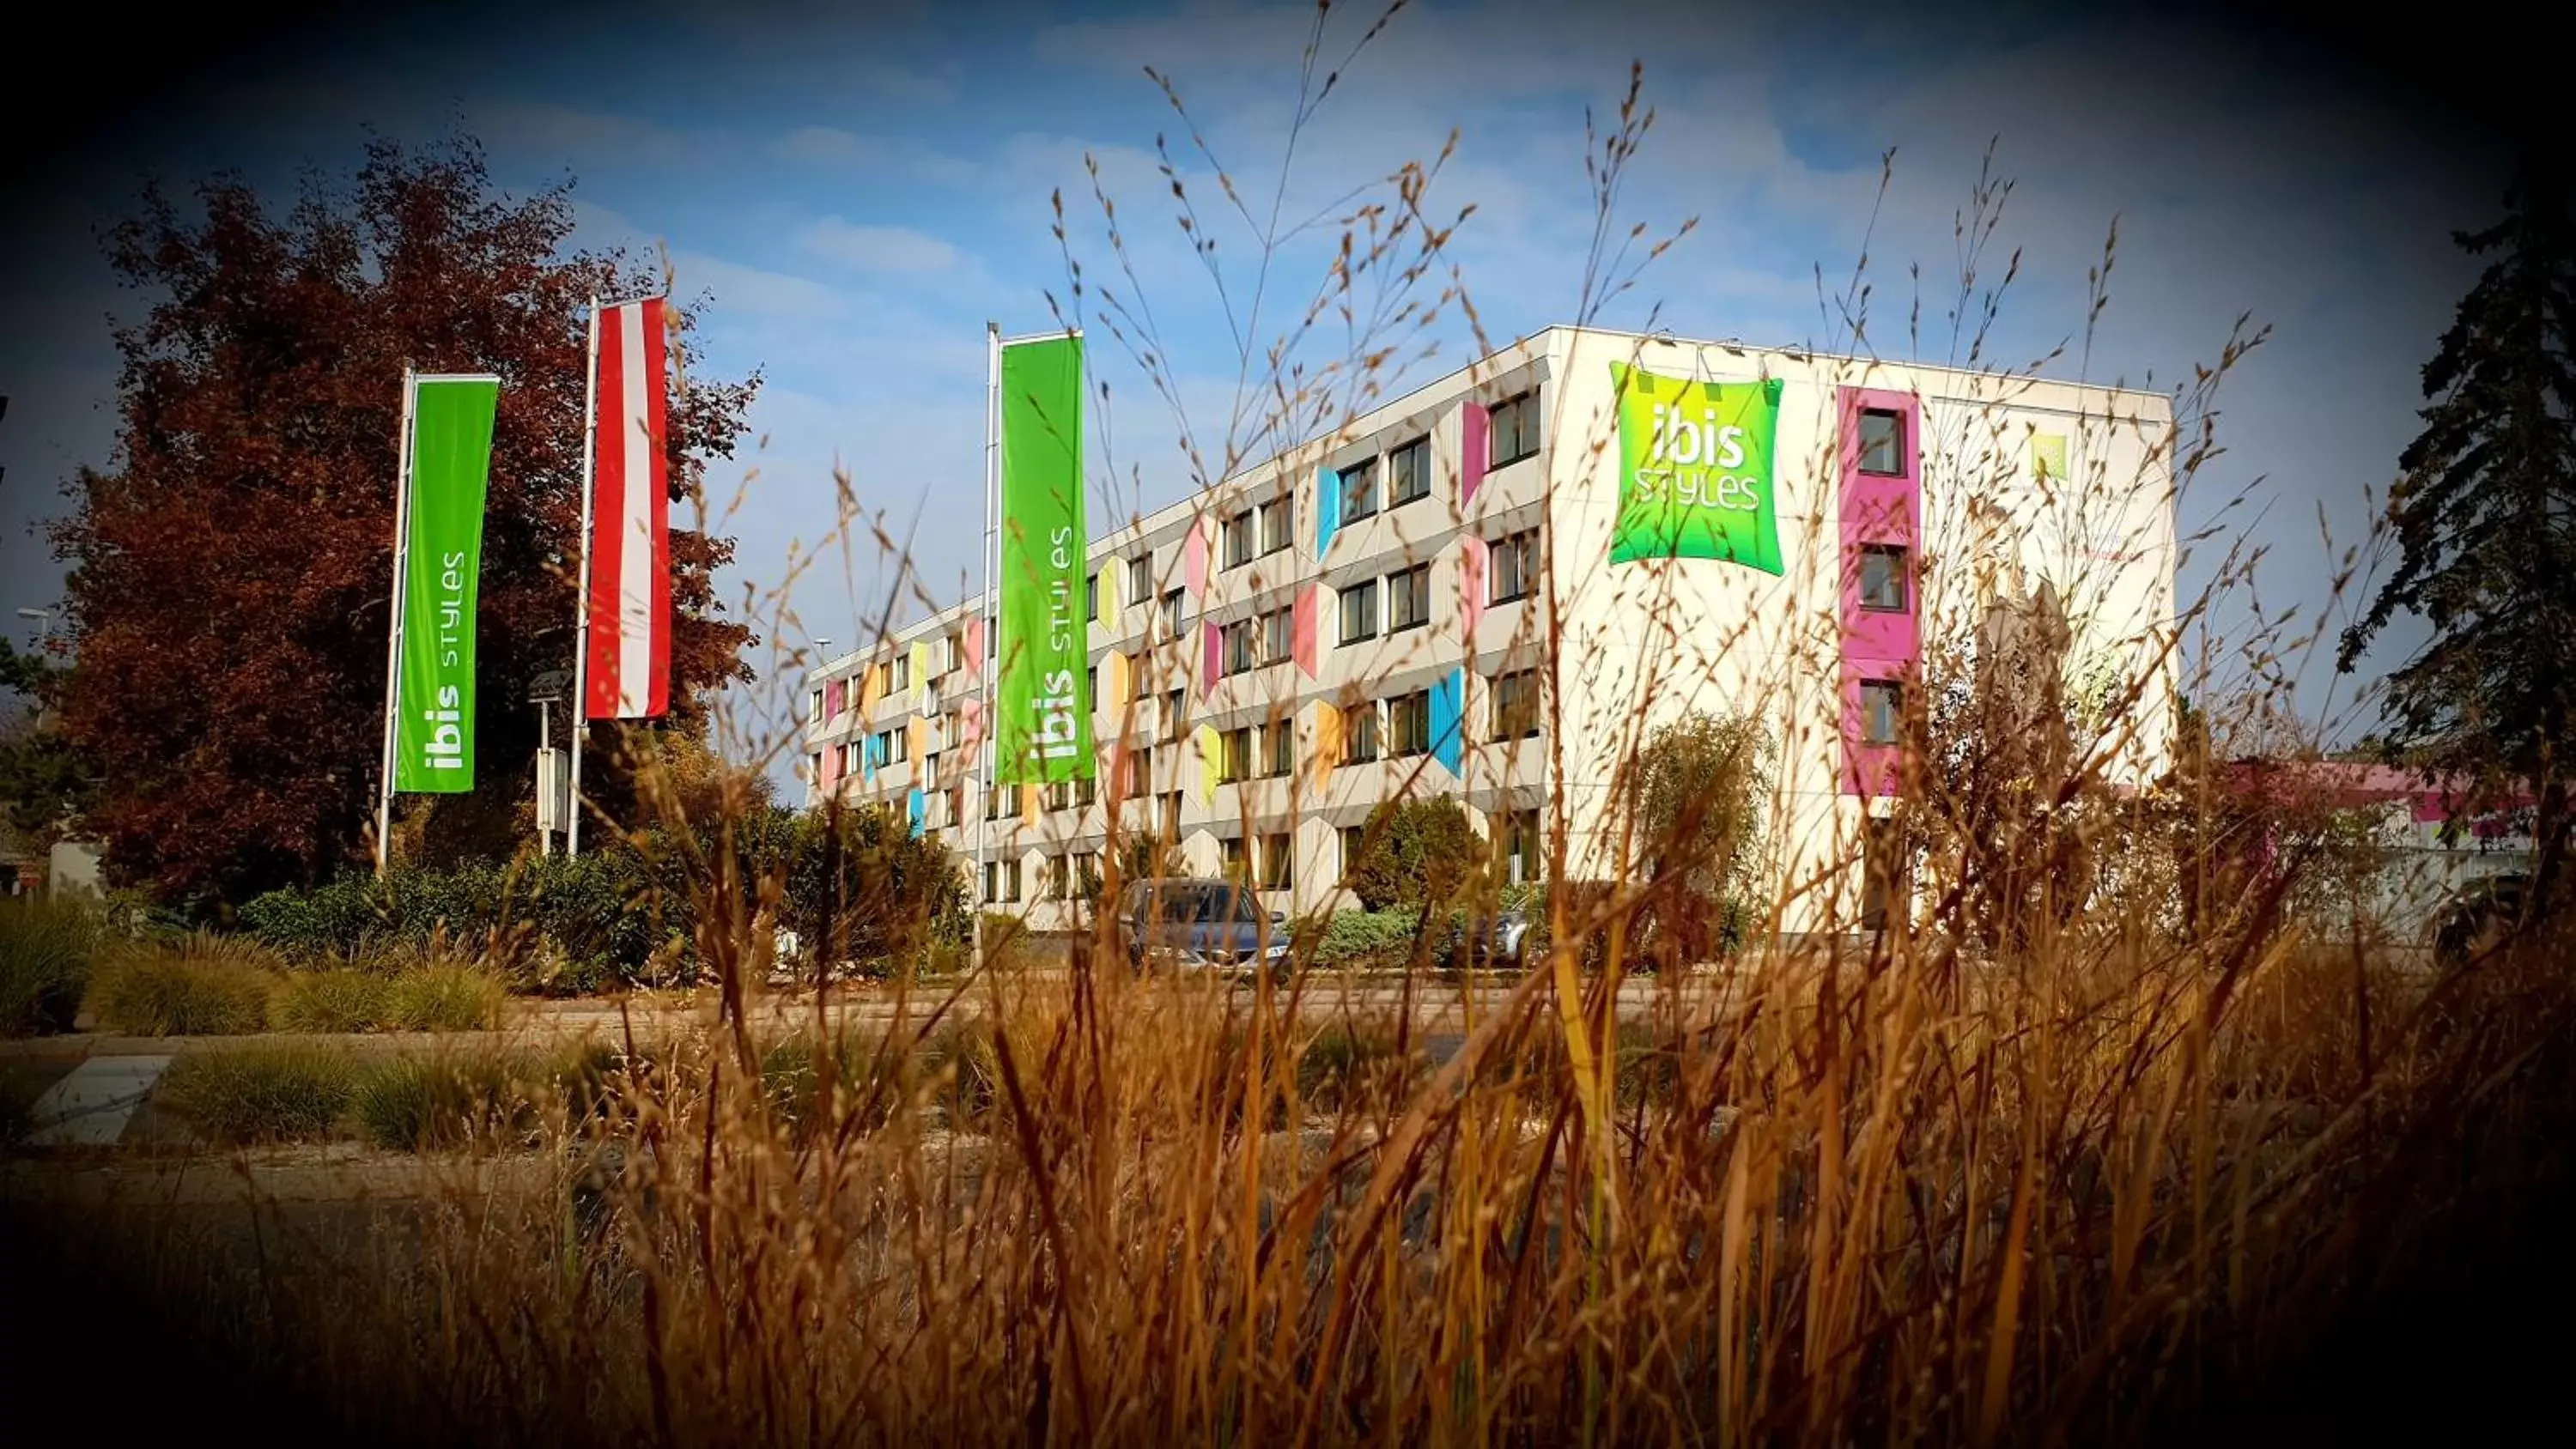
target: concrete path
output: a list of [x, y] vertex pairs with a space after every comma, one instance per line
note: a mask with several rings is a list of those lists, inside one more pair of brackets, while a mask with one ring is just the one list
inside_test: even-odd
[[30, 1114], [30, 1146], [114, 1146], [172, 1059], [170, 1055], [138, 1055], [130, 1056], [96, 1056], [85, 1060], [40, 1095]]

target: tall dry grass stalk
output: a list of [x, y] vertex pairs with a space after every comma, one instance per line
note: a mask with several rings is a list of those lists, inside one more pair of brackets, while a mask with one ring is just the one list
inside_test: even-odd
[[[2112, 674], [2069, 682], [2053, 660], [2016, 671], [2032, 594], [2017, 581], [1955, 570], [1925, 604], [1948, 630], [1988, 644], [1922, 692], [1897, 819], [1918, 866], [1879, 933], [1809, 942], [1766, 933], [1728, 970], [1630, 984], [1649, 885], [1618, 871], [1596, 892], [1552, 891], [1548, 956], [1499, 988], [1406, 980], [1390, 1015], [1358, 1020], [1315, 971], [1240, 987], [1130, 977], [1104, 935], [1072, 943], [1070, 970], [995, 970], [934, 991], [898, 977], [865, 1036], [796, 1057], [797, 1121], [762, 1074], [781, 1060], [752, 1024], [780, 882], [740, 879], [728, 850], [700, 861], [699, 951], [729, 1004], [722, 1028], [609, 1073], [595, 1112], [556, 1121], [523, 1192], [459, 1185], [398, 1235], [265, 1254], [246, 1343], [376, 1424], [488, 1438], [673, 1443], [2095, 1443], [2140, 1436], [2213, 1383], [2295, 1351], [2375, 1266], [2404, 1258], [2514, 1157], [2534, 1081], [2563, 1080], [2571, 990], [2553, 950], [2524, 948], [2439, 975], [2319, 938], [2298, 894], [2320, 844], [2250, 850], [2271, 824], [2233, 805], [2216, 770], [2256, 719], [2278, 719], [2296, 622], [2235, 643], [2273, 677], [2229, 675], [2207, 621], [2251, 566], [2240, 555], [2202, 598], [2138, 620]], [[1435, 216], [1436, 158], [1309, 220], [1284, 215], [1296, 130], [1266, 201], [1221, 167], [1167, 85], [1214, 200], [1166, 153], [1172, 206], [1228, 308], [1239, 385], [1221, 429], [1191, 416], [1114, 197], [1094, 197], [1108, 263], [1087, 262], [1062, 197], [1063, 316], [1126, 349], [1172, 407], [1191, 484], [1209, 496], [1243, 469], [1346, 428], [1385, 397], [1452, 312], [1493, 352], [1448, 250], [1470, 207]], [[1990, 331], [2019, 264], [1986, 257], [2009, 186], [1983, 179], [1960, 219], [1960, 287], [1928, 337], [1918, 281], [1905, 350], [1985, 370], [1999, 409], [2044, 365], [2085, 368], [2115, 249], [2105, 246], [2079, 342], [2017, 370], [1992, 364]], [[1619, 189], [1653, 121], [1636, 78], [1586, 159], [1600, 219], [1575, 320], [1590, 324], [1667, 244], [1619, 218]], [[1565, 658], [1546, 671], [1550, 717], [1568, 691], [1614, 689], [1641, 701], [1743, 644], [1666, 630], [1631, 676]], [[929, 595], [858, 481], [842, 477], [840, 528], [790, 573], [871, 542], [892, 560], [878, 634]], [[2188, 489], [2218, 455], [2216, 389], [2260, 333], [2240, 332], [2180, 396], [2181, 438], [2154, 469]], [[2175, 675], [2212, 707], [2161, 775], [2122, 774]], [[1866, 268], [1821, 303], [1821, 353], [1878, 351]], [[2071, 477], [2034, 507], [2118, 517], [2144, 477]], [[1529, 628], [1550, 631], [1583, 591], [1642, 587], [1550, 568]], [[799, 748], [791, 713], [726, 725], [739, 758]], [[1939, 456], [2004, 473], [2017, 439], [1945, 438]], [[1104, 792], [1113, 872], [1141, 816], [1114, 773]], [[1846, 868], [1777, 880], [1772, 926], [1805, 894], [1848, 891]], [[1611, 419], [1552, 416], [1548, 447], [1600, 450]], [[809, 1044], [847, 1033], [828, 974], [813, 983]], [[1318, 19], [1298, 127], [1336, 87]], [[1552, 878], [1565, 878], [1570, 800], [1547, 801]], [[1245, 271], [1220, 264], [1216, 205], [1252, 244]], [[1301, 291], [1293, 266], [1319, 228], [1339, 235]], [[1817, 670], [1822, 628], [1801, 633], [1779, 667]], [[1145, 700], [1190, 667], [1165, 640]], [[1420, 1052], [1423, 1023], [1445, 1012], [1454, 1051]], [[770, 637], [796, 638], [796, 620], [772, 601]], [[1654, 853], [1628, 822], [1623, 861]]]

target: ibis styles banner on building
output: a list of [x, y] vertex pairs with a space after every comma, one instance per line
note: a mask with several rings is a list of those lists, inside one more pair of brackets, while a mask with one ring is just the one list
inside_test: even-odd
[[413, 380], [407, 519], [403, 521], [406, 558], [402, 576], [401, 629], [395, 705], [395, 790], [407, 793], [462, 793], [473, 788], [475, 725], [475, 628], [482, 529], [498, 384], [493, 377], [422, 376]]
[[1002, 784], [1052, 783], [1090, 777], [1094, 773], [1091, 710], [1086, 687], [1087, 642], [1084, 600], [1086, 549], [1081, 437], [1082, 341], [1078, 334], [1001, 345], [999, 373], [999, 622], [995, 778]]
[[1676, 558], [1725, 559], [1777, 576], [1783, 572], [1776, 513], [1774, 447], [1782, 381], [1697, 382], [1666, 378], [1615, 362], [1610, 366], [1619, 406], [1620, 503], [1610, 562]]

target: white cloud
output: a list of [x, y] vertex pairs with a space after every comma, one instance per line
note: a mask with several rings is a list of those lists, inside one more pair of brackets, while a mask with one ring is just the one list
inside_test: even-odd
[[945, 271], [958, 265], [959, 252], [946, 241], [906, 227], [854, 224], [832, 216], [805, 227], [797, 238], [798, 246], [809, 254], [856, 269], [871, 272], [915, 273]]
[[944, 185], [961, 185], [973, 182], [981, 173], [976, 164], [908, 137], [859, 132], [825, 125], [812, 125], [794, 129], [773, 139], [765, 148], [772, 157], [783, 161], [820, 168], [860, 171], [880, 171]]

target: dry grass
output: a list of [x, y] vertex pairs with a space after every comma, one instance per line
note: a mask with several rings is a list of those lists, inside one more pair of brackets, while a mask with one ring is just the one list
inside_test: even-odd
[[[1408, 977], [1405, 990], [1454, 1002], [1468, 1025], [1454, 1055], [1427, 1052], [1410, 1015], [1333, 1020], [1311, 971], [1238, 989], [1104, 971], [990, 970], [932, 988], [897, 979], [882, 1039], [832, 1035], [832, 984], [816, 983], [810, 1034], [761, 1041], [736, 1009], [717, 1033], [558, 1064], [544, 1103], [502, 1064], [417, 1062], [362, 1089], [359, 1111], [377, 1141], [539, 1162], [547, 1191], [452, 1191], [379, 1256], [280, 1261], [192, 1294], [257, 1293], [266, 1313], [244, 1350], [387, 1433], [601, 1443], [2109, 1443], [2140, 1436], [2211, 1383], [2305, 1346], [2377, 1267], [2425, 1249], [2498, 1180], [2562, 1167], [2528, 1147], [2563, 1104], [2576, 994], [2560, 939], [2530, 942], [2434, 979], [2323, 942], [2296, 889], [2321, 862], [2302, 846], [2253, 872], [2203, 772], [2143, 797], [2107, 788], [2144, 677], [2065, 737], [1980, 707], [1918, 722], [1913, 757], [2018, 763], [1909, 779], [1904, 819], [1927, 869], [1914, 908], [1860, 944], [1758, 942], [1726, 976], [1661, 975], [1647, 1025], [1616, 1019], [1642, 887], [1551, 893], [1550, 954], [1498, 997]], [[1434, 166], [1408, 169], [1344, 219], [1344, 247], [1274, 347], [1243, 313], [1244, 402], [1219, 441], [1183, 430], [1201, 484], [1373, 405], [1431, 312], [1468, 303], [1423, 201]], [[700, 951], [734, 1007], [765, 980], [759, 884], [729, 878], [719, 857], [700, 880]], [[1603, 212], [1583, 321], [1658, 248], [1615, 223], [1618, 176], [1652, 120], [1634, 93], [1588, 159]], [[1069, 276], [1067, 308], [1172, 377], [1112, 215], [1112, 265]], [[2003, 189], [1983, 184], [1968, 216], [1950, 357], [1978, 359], [1995, 300], [1975, 274]], [[1255, 234], [1261, 292], [1293, 226], [1222, 189]], [[1342, 365], [1300, 370], [1293, 346], [1330, 321], [1351, 334]], [[1872, 348], [1859, 279], [1834, 302], [1849, 350]], [[1640, 700], [1712, 645], [1673, 639]], [[1774, 923], [1802, 893], [1840, 890], [1842, 878], [1778, 882]], [[2215, 447], [2189, 425], [2173, 472], [2187, 479]], [[848, 504], [840, 535], [901, 546]], [[1550, 860], [1566, 861], [1566, 801], [1550, 801]], [[1550, 447], [1582, 447], [1579, 421], [1551, 420]], [[2248, 643], [2269, 670], [2297, 640]], [[2250, 688], [2203, 670], [2204, 699]]]

